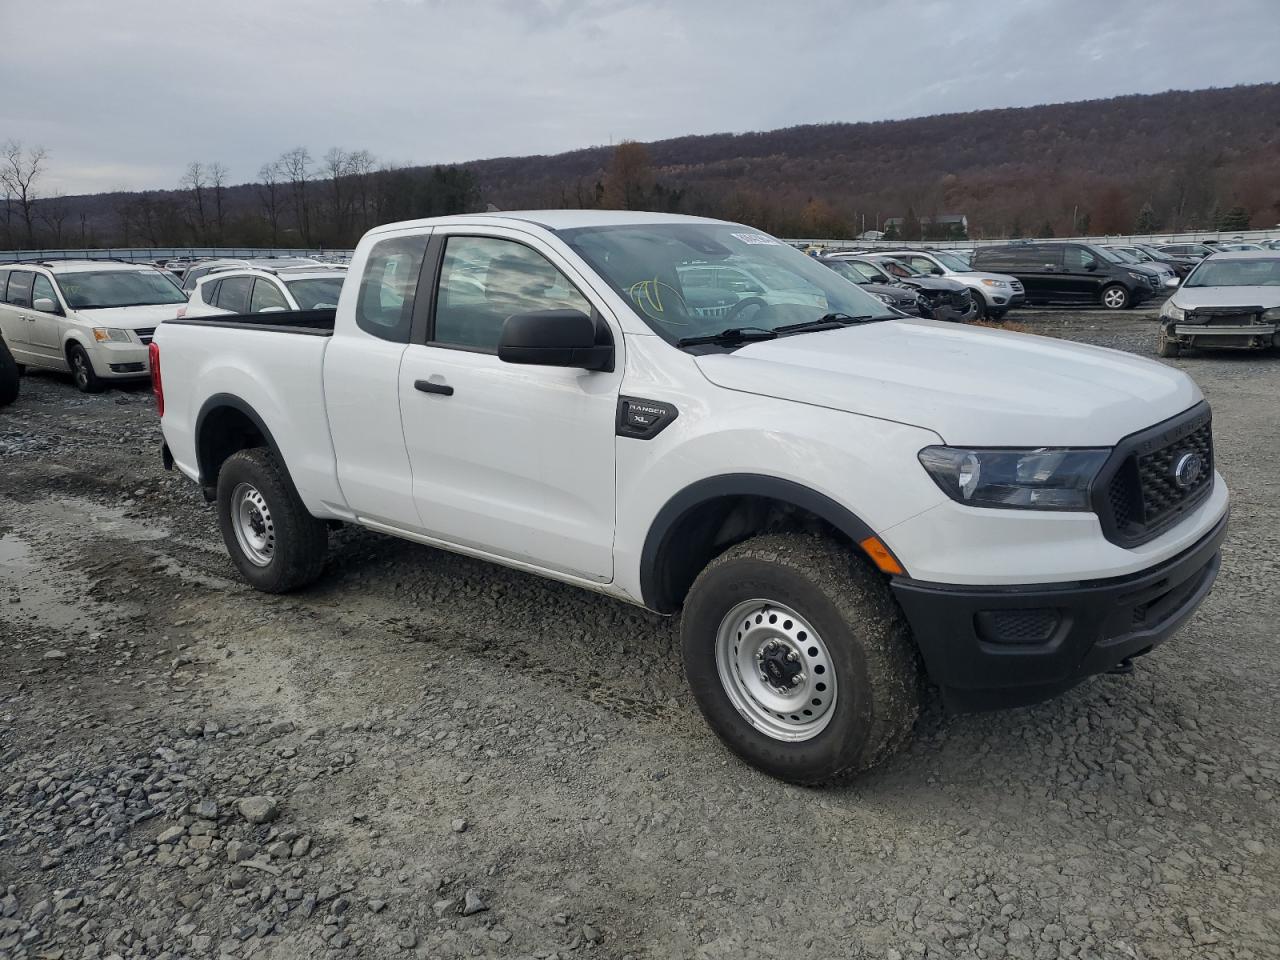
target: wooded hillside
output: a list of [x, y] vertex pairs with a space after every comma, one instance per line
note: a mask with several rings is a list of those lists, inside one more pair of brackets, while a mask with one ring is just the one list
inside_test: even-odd
[[668, 210], [736, 219], [785, 236], [849, 237], [891, 216], [922, 218], [941, 213], [966, 214], [971, 237], [1098, 233], [1275, 225], [1280, 219], [1280, 83], [867, 123], [807, 125], [759, 133], [689, 136], [640, 145], [589, 148], [556, 155], [500, 158], [447, 167], [384, 168], [366, 151], [333, 148], [321, 158], [300, 147], [263, 166], [259, 184], [227, 185], [221, 163], [194, 162], [177, 190], [53, 198], [29, 197], [25, 209], [11, 188], [0, 227], [3, 246], [238, 244], [348, 246], [372, 223], [476, 209], [599, 206]]

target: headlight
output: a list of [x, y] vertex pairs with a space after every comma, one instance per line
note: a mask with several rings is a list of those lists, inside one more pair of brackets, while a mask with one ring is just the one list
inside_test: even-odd
[[1006, 281], [994, 279], [984, 279], [980, 280], [984, 285], [997, 288], [1002, 288], [1010, 286]]
[[94, 339], [98, 342], [112, 341], [117, 342], [129, 342], [131, 338], [128, 331], [123, 329], [95, 327], [93, 330]]
[[1068, 511], [1088, 511], [1090, 485], [1111, 452], [1106, 449], [967, 449], [932, 445], [920, 451], [919, 460], [942, 490], [956, 501], [973, 506]]
[[891, 305], [895, 305], [895, 299], [889, 295], [883, 294], [875, 294], [879, 299], [886, 304]]
[[1149, 278], [1146, 274], [1130, 271], [1128, 275], [1133, 279], [1144, 282], [1147, 282]]
[[1280, 307], [1275, 307], [1263, 311], [1261, 317], [1262, 320], [1267, 321], [1280, 321]]
[[1186, 311], [1182, 308], [1175, 305], [1169, 300], [1165, 305], [1161, 312], [1161, 317], [1171, 320], [1180, 321], [1185, 319]]

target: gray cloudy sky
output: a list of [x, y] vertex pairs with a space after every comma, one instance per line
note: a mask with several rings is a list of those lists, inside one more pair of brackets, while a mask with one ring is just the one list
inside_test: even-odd
[[571, 0], [225, 0], [196, 4], [180, 0], [0, 0], [7, 34], [20, 26], [25, 42], [7, 42], [0, 66], [0, 134], [50, 149], [48, 188], [70, 193], [175, 185], [189, 160], [223, 161], [235, 182], [253, 179], [262, 163], [301, 143], [319, 157], [330, 146], [367, 149], [388, 162], [425, 163], [558, 151], [628, 138], [649, 140], [689, 133], [759, 130], [810, 122], [874, 120], [1280, 79], [1280, 0]]

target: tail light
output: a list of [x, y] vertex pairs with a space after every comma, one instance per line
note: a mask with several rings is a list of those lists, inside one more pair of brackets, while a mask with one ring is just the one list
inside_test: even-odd
[[148, 348], [150, 375], [153, 394], [156, 402], [158, 415], [163, 418], [164, 412], [164, 397], [160, 363], [160, 352], [159, 345], [153, 341]]

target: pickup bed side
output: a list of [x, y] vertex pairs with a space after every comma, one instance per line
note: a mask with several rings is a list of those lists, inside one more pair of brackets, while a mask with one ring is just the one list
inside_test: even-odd
[[206, 497], [212, 497], [218, 469], [224, 459], [256, 438], [278, 452], [301, 499], [317, 518], [349, 518], [337, 479], [335, 461], [325, 410], [322, 363], [333, 331], [334, 311], [302, 311], [296, 312], [165, 321], [155, 338], [161, 352], [166, 409], [165, 426], [167, 447], [180, 471], [200, 483]]

